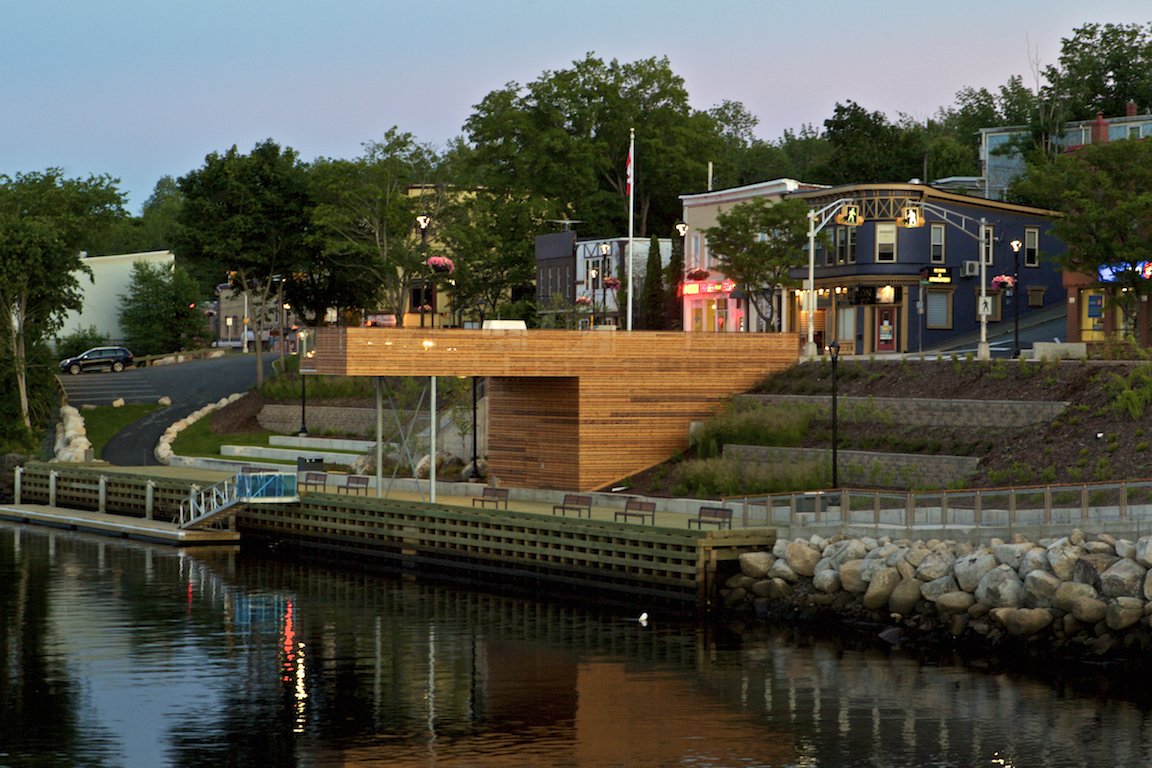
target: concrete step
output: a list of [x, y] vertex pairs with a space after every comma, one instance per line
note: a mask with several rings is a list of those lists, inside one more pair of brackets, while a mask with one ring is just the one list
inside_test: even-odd
[[369, 440], [293, 436], [283, 435], [273, 435], [269, 437], [269, 445], [274, 447], [303, 449], [309, 451], [344, 451], [358, 453], [367, 453], [375, 450], [375, 441]]
[[322, 451], [298, 448], [281, 448], [254, 446], [222, 445], [220, 449], [222, 457], [238, 457], [258, 459], [275, 459], [285, 461], [295, 462], [298, 458], [321, 459], [327, 464], [343, 466], [351, 466], [356, 460], [360, 458], [361, 454], [336, 451]]

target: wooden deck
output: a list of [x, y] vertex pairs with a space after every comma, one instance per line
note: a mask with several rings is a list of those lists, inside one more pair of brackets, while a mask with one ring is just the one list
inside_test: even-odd
[[717, 413], [731, 395], [748, 391], [762, 379], [797, 362], [799, 345], [797, 334], [533, 331], [470, 331], [447, 329], [334, 328], [317, 332], [316, 354], [304, 372], [340, 376], [489, 376], [489, 472], [504, 486], [588, 491], [603, 488], [687, 449], [689, 425]]

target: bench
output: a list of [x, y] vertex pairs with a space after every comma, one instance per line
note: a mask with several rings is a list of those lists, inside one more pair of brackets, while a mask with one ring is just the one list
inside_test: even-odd
[[327, 474], [323, 472], [305, 472], [298, 485], [301, 490], [306, 491], [315, 490], [324, 491], [327, 484]]
[[569, 511], [575, 512], [579, 518], [585, 514], [590, 520], [591, 514], [592, 499], [590, 495], [572, 494], [566, 494], [563, 499], [562, 503], [553, 506], [553, 515], [559, 513], [566, 516]]
[[714, 524], [719, 528], [732, 528], [732, 509], [725, 507], [703, 506], [698, 509], [697, 517], [688, 520], [688, 527], [692, 528], [694, 523], [697, 528], [701, 528], [704, 523]]
[[643, 525], [646, 519], [650, 519], [652, 524], [655, 525], [655, 514], [656, 506], [655, 502], [636, 499], [627, 499], [625, 508], [614, 512], [614, 520], [618, 521], [622, 519], [627, 520], [634, 517], [638, 517]]
[[483, 508], [490, 504], [495, 508], [499, 509], [502, 505], [504, 509], [508, 509], [509, 492], [507, 488], [500, 488], [488, 486], [483, 488], [482, 495], [472, 499], [472, 507], [479, 506]]
[[349, 475], [344, 485], [336, 487], [338, 491], [342, 489], [347, 493], [353, 493], [367, 495], [369, 484], [369, 477], [361, 475]]

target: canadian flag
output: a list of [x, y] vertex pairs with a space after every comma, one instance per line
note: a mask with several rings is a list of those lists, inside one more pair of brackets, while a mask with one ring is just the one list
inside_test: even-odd
[[631, 146], [627, 157], [626, 170], [626, 194], [630, 195], [631, 193], [633, 181], [633, 163], [632, 150]]

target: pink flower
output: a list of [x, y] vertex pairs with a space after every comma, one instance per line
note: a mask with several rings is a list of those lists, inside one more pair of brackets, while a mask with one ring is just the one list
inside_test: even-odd
[[611, 276], [603, 278], [603, 287], [610, 290], [616, 290], [621, 286], [621, 282], [618, 278]]
[[450, 258], [443, 256], [433, 256], [428, 258], [426, 263], [434, 272], [449, 273], [454, 272], [455, 266]]
[[1015, 287], [1015, 276], [1003, 274], [992, 278], [991, 283], [994, 288], [1009, 290]]

